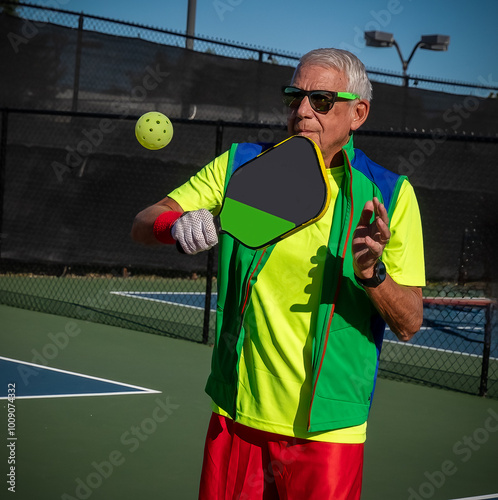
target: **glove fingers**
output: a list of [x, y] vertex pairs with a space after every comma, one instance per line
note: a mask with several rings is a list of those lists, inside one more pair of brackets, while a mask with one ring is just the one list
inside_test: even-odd
[[188, 222], [185, 218], [187, 214], [183, 215], [174, 225], [172, 229], [172, 235], [177, 241], [180, 245], [185, 253], [192, 254], [193, 249], [192, 240], [191, 228]]
[[185, 234], [186, 252], [191, 255], [198, 253], [197, 236], [197, 231], [195, 226], [190, 225], [186, 229]]
[[202, 228], [204, 241], [206, 246], [210, 248], [218, 243], [218, 235], [215, 226], [211, 218], [211, 220], [204, 224]]
[[212, 214], [207, 209], [203, 209], [184, 213], [180, 219], [175, 223], [172, 229], [172, 235], [179, 242], [185, 253], [193, 255], [201, 251], [208, 250], [218, 243], [218, 238], [217, 233]]

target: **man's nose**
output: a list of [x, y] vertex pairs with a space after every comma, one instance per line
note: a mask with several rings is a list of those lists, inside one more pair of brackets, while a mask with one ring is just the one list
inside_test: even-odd
[[313, 108], [312, 108], [309, 100], [309, 96], [305, 96], [302, 100], [299, 105], [296, 109], [296, 116], [300, 117], [300, 118], [313, 116]]

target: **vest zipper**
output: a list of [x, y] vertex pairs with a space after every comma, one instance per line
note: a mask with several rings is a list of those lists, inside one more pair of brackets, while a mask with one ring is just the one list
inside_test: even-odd
[[327, 324], [325, 336], [325, 340], [315, 382], [313, 386], [308, 416], [308, 424], [307, 429], [310, 430], [311, 422], [311, 413], [318, 381], [323, 363], [327, 346], [331, 325], [335, 310], [335, 306], [338, 298], [343, 276], [343, 271], [344, 259], [348, 244], [351, 235], [354, 207], [352, 185], [352, 167], [347, 154], [344, 154], [345, 159], [346, 157], [350, 180], [349, 184], [350, 212], [347, 231], [345, 240], [340, 258], [340, 270], [332, 305]]
[[[251, 273], [248, 280], [243, 304], [240, 315], [240, 321], [237, 336], [239, 340], [241, 331], [243, 327], [244, 318], [249, 297], [251, 284], [252, 279], [260, 264], [265, 254], [267, 249], [265, 248], [262, 252], [260, 257], [255, 267]], [[238, 391], [236, 387], [234, 400], [233, 413], [234, 417], [234, 421], [236, 421], [237, 411], [236, 412], [237, 399], [237, 395]], [[238, 364], [240, 360], [240, 354], [239, 354], [236, 368], [238, 372]]]

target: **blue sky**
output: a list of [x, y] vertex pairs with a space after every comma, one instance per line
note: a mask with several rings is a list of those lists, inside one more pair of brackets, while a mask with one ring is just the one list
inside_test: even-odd
[[[498, 88], [498, 30], [496, 26], [498, 18], [498, 0], [299, 0], [197, 0], [196, 35], [217, 38], [300, 55], [317, 47], [338, 47], [351, 50], [371, 69], [401, 72], [401, 63], [395, 48], [378, 48], [364, 47], [363, 31], [378, 30], [393, 33], [406, 60], [421, 35], [438, 33], [451, 36], [449, 52], [437, 52], [418, 49], [408, 68], [409, 75], [426, 76], [475, 83], [486, 83]], [[37, 0], [30, 3], [49, 6], [58, 5], [63, 9], [130, 21], [182, 32], [186, 30], [188, 0]]]

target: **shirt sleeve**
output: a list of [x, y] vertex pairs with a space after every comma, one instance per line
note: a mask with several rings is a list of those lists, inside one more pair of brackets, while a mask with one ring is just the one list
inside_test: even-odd
[[425, 268], [422, 227], [418, 203], [413, 188], [406, 179], [402, 184], [390, 224], [391, 237], [389, 242], [386, 246], [382, 258], [388, 272], [392, 279], [399, 284], [407, 286], [425, 286]]
[[168, 196], [176, 201], [181, 206], [184, 211], [191, 211], [206, 208], [215, 215], [219, 212], [222, 204], [227, 165], [229, 156], [228, 150], [208, 164], [192, 177], [185, 183], [168, 194]]

